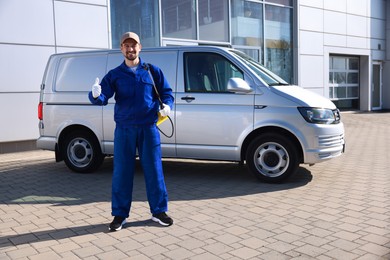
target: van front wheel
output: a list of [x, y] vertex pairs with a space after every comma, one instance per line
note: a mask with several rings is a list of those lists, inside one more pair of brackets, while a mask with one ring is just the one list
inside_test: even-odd
[[104, 155], [102, 154], [100, 146], [96, 138], [90, 134], [83, 131], [75, 131], [66, 136], [62, 145], [62, 154], [64, 158], [65, 164], [72, 170], [76, 172], [83, 173], [87, 173], [92, 172], [99, 168], [102, 163], [104, 159]]
[[280, 182], [295, 173], [299, 165], [297, 150], [293, 143], [283, 136], [276, 134], [269, 133], [267, 134], [263, 134], [252, 141], [248, 147], [246, 155], [246, 162], [250, 171], [261, 181], [273, 183]]

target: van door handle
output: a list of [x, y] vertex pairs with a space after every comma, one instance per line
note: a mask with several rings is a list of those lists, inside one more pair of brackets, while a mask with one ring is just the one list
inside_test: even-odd
[[187, 102], [191, 102], [191, 101], [195, 100], [195, 97], [191, 96], [184, 96], [186, 97], [182, 97], [181, 99], [187, 101]]

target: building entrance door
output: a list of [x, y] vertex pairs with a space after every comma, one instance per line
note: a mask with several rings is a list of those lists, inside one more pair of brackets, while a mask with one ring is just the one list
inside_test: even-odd
[[382, 109], [382, 64], [378, 62], [374, 62], [373, 65], [372, 75], [371, 96], [371, 106], [372, 110], [378, 110]]

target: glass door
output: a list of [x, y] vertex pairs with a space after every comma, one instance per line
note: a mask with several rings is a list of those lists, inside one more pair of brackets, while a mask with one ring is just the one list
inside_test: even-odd
[[371, 95], [372, 93], [371, 100], [371, 104], [372, 110], [380, 110], [382, 107], [382, 64], [378, 62], [374, 62], [373, 65], [372, 76]]

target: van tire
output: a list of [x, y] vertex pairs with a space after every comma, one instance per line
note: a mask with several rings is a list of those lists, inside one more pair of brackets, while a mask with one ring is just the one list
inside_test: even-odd
[[61, 146], [62, 150], [61, 152], [67, 167], [73, 171], [80, 173], [89, 173], [94, 171], [98, 169], [102, 163], [104, 159], [104, 155], [102, 154], [100, 146], [96, 138], [91, 134], [85, 131], [78, 130], [70, 133], [65, 137], [63, 142]]
[[259, 180], [270, 183], [276, 183], [281, 182], [296, 172], [299, 166], [298, 153], [297, 149], [291, 141], [285, 137], [279, 134], [270, 133], [266, 133], [254, 139], [249, 145], [246, 154], [246, 162], [249, 169]]

